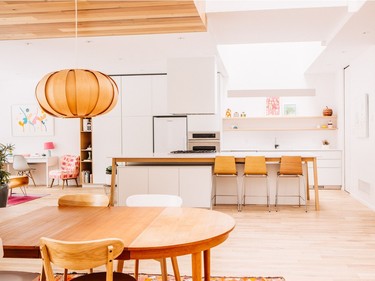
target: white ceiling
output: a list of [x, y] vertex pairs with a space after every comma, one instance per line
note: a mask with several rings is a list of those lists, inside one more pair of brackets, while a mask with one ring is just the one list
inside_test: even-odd
[[[8, 41], [0, 41], [0, 79], [39, 79], [48, 72], [64, 68], [91, 68], [110, 74], [143, 73], [166, 72], [166, 59], [170, 57], [203, 56], [217, 55], [216, 44], [235, 44], [320, 41], [327, 47], [308, 70], [312, 72], [334, 71], [348, 64], [351, 58], [370, 45], [375, 44], [375, 1], [366, 1], [357, 12], [352, 12], [343, 4], [347, 1], [331, 1], [333, 5], [327, 6], [328, 1], [277, 1], [278, 5], [284, 4], [280, 10], [271, 7], [276, 1], [245, 0], [239, 1], [222, 1], [208, 0], [207, 8], [208, 26], [208, 32], [199, 33], [129, 36], [61, 39], [48, 39]], [[297, 4], [314, 4], [315, 8], [287, 8], [285, 4]], [[221, 12], [230, 3], [235, 4], [230, 12]], [[260, 7], [261, 3], [269, 5]], [[357, 6], [363, 3], [356, 2]]]

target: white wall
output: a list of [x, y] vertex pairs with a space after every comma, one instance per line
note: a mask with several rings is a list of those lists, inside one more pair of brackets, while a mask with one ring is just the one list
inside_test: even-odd
[[[331, 148], [339, 149], [342, 147], [338, 141], [338, 131], [333, 131], [241, 131], [232, 131], [223, 133], [222, 144], [222, 149], [270, 149], [274, 147], [275, 137], [281, 149], [317, 149], [321, 148], [321, 140], [328, 139], [331, 144]], [[330, 74], [307, 75], [306, 79], [308, 87], [316, 90], [316, 96], [304, 96], [280, 97], [280, 111], [282, 112], [283, 105], [289, 103], [296, 104], [297, 111], [295, 115], [302, 116], [321, 116], [323, 109], [327, 106], [333, 109], [333, 114], [338, 116], [340, 120], [339, 110], [341, 101], [340, 94], [336, 84], [336, 75]], [[230, 108], [232, 113], [237, 112], [240, 114], [245, 111], [247, 117], [256, 117], [265, 116], [266, 108], [266, 97], [249, 97], [235, 98], [224, 96], [222, 102], [221, 116], [225, 117], [226, 108]]]
[[[346, 77], [347, 90], [345, 103], [347, 104], [345, 138], [346, 142], [345, 147], [345, 153], [347, 169], [346, 170], [346, 189], [356, 198], [373, 209], [375, 209], [375, 163], [373, 160], [375, 156], [375, 46], [373, 46], [355, 60], [351, 62]], [[365, 94], [369, 94], [369, 133], [367, 137], [358, 132], [358, 128], [363, 124], [360, 115], [363, 112], [360, 106]]]
[[0, 80], [0, 91], [2, 98], [0, 105], [0, 118], [1, 122], [0, 137], [0, 143], [11, 143], [15, 145], [15, 149], [14, 153], [23, 154], [38, 154], [46, 153], [43, 148], [43, 143], [47, 141], [51, 141], [55, 143], [56, 149], [52, 151], [52, 155], [73, 154], [79, 155], [79, 119], [64, 119], [54, 118], [54, 134], [51, 136], [32, 136], [28, 137], [22, 136], [12, 136], [12, 122], [11, 111], [12, 105], [19, 105], [23, 104], [38, 105], [35, 96], [35, 88], [38, 82], [33, 80], [11, 81], [6, 81]]

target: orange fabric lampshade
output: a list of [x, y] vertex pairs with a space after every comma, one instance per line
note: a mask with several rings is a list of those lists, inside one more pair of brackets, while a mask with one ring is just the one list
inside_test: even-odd
[[113, 109], [118, 100], [118, 89], [114, 80], [110, 77], [98, 71], [79, 69], [65, 69], [45, 75], [39, 82], [36, 87], [36, 97], [41, 108], [47, 113], [55, 117], [70, 118], [75, 118], [92, 117], [106, 113]]

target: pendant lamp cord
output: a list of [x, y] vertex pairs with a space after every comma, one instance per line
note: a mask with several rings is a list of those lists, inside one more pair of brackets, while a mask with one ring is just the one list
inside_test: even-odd
[[74, 65], [75, 63], [75, 68], [77, 68], [78, 50], [78, 0], [75, 0], [75, 60]]

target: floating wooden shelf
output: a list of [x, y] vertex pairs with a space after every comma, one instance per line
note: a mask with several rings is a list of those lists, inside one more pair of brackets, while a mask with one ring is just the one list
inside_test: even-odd
[[[265, 116], [263, 117], [243, 117], [223, 118], [223, 130], [226, 131], [304, 131], [308, 130], [315, 131], [328, 131], [337, 130], [337, 116]], [[328, 123], [330, 120], [332, 123], [332, 127], [328, 129]]]

